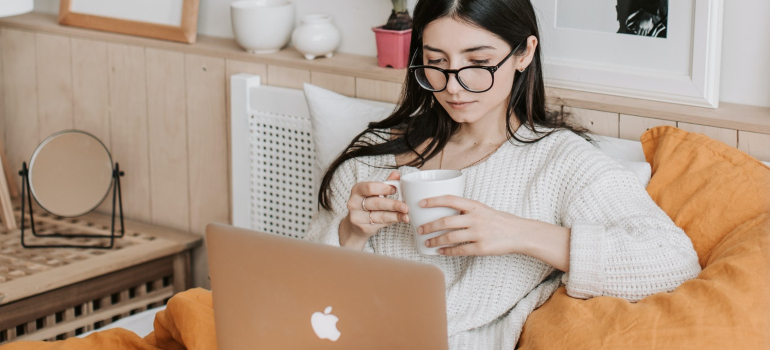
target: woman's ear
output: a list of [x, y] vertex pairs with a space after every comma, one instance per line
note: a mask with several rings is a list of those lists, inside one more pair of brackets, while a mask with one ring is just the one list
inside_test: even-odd
[[527, 44], [525, 54], [521, 56], [517, 56], [515, 61], [515, 65], [514, 67], [516, 70], [523, 71], [529, 66], [533, 59], [538, 43], [538, 39], [532, 35], [527, 38], [526, 43]]

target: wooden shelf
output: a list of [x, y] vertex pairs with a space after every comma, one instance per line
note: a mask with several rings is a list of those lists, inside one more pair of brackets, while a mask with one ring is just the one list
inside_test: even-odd
[[115, 33], [92, 30], [58, 24], [56, 15], [38, 13], [34, 13], [0, 19], [0, 26], [25, 30], [85, 38], [175, 51], [266, 64], [273, 64], [285, 67], [339, 74], [378, 80], [402, 83], [407, 69], [395, 69], [378, 67], [376, 63], [376, 57], [372, 57], [341, 53], [335, 53], [331, 59], [322, 58], [314, 60], [307, 60], [293, 48], [288, 48], [275, 53], [257, 55], [248, 53], [238, 46], [234, 39], [213, 37], [198, 35], [196, 44], [187, 44]]
[[[315, 72], [328, 73], [398, 83], [402, 83], [406, 73], [406, 69], [393, 69], [377, 67], [375, 57], [340, 53], [336, 53], [333, 58], [308, 61], [292, 47], [276, 53], [259, 55], [250, 54], [239, 48], [234, 39], [198, 36], [198, 42], [192, 45], [59, 25], [55, 15], [35, 13], [0, 19], [0, 26], [24, 30], [100, 40], [216, 57], [228, 59], [307, 70]], [[551, 104], [674, 121], [766, 134], [770, 134], [770, 108], [720, 102], [720, 108], [716, 109], [689, 106], [562, 89], [548, 88], [547, 93]]]

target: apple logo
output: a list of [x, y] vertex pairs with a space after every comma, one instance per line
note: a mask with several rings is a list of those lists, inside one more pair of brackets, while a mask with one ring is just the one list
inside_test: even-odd
[[337, 341], [341, 334], [337, 329], [336, 324], [339, 319], [337, 316], [330, 314], [332, 310], [331, 305], [325, 309], [324, 313], [316, 312], [312, 314], [311, 321], [312, 327], [316, 334], [321, 339], [328, 339], [332, 341]]

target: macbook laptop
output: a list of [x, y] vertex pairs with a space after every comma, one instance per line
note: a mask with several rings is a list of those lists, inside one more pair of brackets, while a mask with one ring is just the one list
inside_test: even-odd
[[440, 269], [431, 265], [397, 259], [219, 224], [209, 224], [206, 232], [218, 349], [223, 350], [252, 349], [388, 349], [448, 349], [444, 277]]

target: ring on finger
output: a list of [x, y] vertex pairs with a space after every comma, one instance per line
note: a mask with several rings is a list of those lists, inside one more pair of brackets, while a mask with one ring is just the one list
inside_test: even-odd
[[369, 211], [368, 210], [369, 216], [370, 225], [374, 225], [374, 223], [372, 219], [372, 213], [373, 212]]
[[365, 203], [366, 199], [370, 197], [363, 197], [362, 203], [362, 207], [364, 211], [371, 212], [366, 208]]

